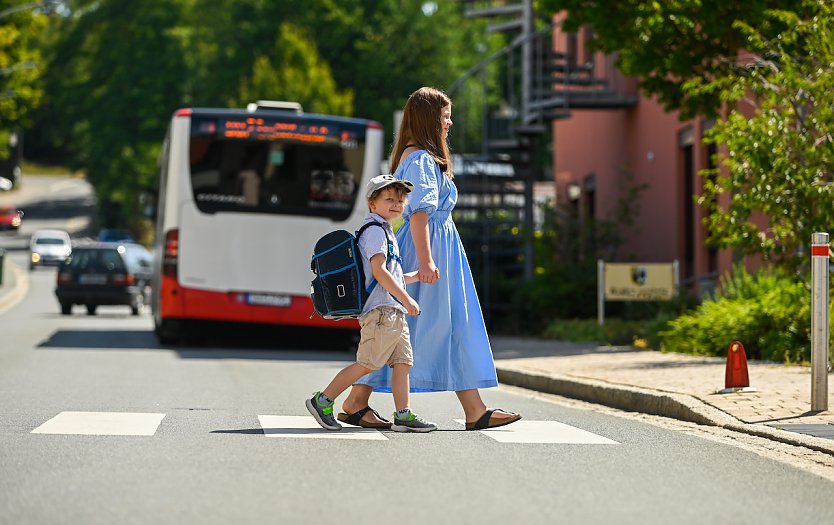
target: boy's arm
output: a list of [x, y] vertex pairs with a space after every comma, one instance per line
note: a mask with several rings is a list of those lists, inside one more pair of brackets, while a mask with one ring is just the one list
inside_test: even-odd
[[414, 316], [419, 315], [420, 311], [419, 306], [387, 269], [385, 266], [387, 256], [383, 253], [377, 253], [371, 257], [370, 261], [372, 273], [377, 282], [381, 286], [393, 296], [400, 301], [410, 315]]
[[414, 271], [412, 272], [404, 273], [404, 278], [405, 284], [411, 284], [419, 281], [418, 272], [419, 271]]

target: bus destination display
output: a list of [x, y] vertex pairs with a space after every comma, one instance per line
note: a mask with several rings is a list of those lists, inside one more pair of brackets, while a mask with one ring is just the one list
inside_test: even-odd
[[313, 143], [340, 142], [339, 130], [330, 125], [307, 122], [275, 121], [257, 117], [247, 117], [235, 119], [220, 120], [221, 129], [219, 131], [223, 137], [231, 139], [242, 139], [274, 141], [292, 141]]

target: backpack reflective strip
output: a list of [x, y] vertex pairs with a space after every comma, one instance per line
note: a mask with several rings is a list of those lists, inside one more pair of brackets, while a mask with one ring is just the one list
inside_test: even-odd
[[355, 239], [349, 238], [347, 238], [342, 242], [318, 254], [314, 253], [313, 258], [314, 259], [315, 259], [324, 255], [340, 247], [345, 244], [354, 240]]

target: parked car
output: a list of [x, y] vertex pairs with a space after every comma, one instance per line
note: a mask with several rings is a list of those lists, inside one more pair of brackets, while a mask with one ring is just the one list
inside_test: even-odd
[[12, 207], [0, 207], [0, 230], [12, 230], [17, 231], [21, 224], [24, 213], [16, 208]]
[[60, 265], [70, 254], [72, 250], [71, 240], [69, 235], [66, 231], [58, 230], [45, 229], [35, 231], [30, 238], [30, 257], [29, 270], [34, 270], [37, 266], [56, 265]]
[[97, 240], [103, 242], [135, 242], [135, 237], [129, 230], [119, 229], [102, 229], [99, 233]]
[[150, 297], [150, 290], [152, 279], [152, 255], [143, 246], [131, 243], [93, 243], [86, 245], [75, 245], [71, 255], [60, 266], [57, 276], [55, 292], [63, 315], [71, 314], [73, 304], [80, 304], [85, 306], [89, 315], [94, 315], [99, 305], [125, 305], [130, 307], [133, 315], [138, 315]]

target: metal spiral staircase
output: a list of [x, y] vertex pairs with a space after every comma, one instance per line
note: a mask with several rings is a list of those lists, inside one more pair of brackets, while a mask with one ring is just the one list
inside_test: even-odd
[[[561, 16], [536, 14], [532, 0], [462, 0], [467, 18], [489, 18], [488, 33], [504, 33], [508, 43], [503, 48], [471, 68], [446, 89], [455, 102], [455, 124], [451, 138], [453, 149], [460, 154], [456, 159], [457, 184], [461, 195], [455, 210], [456, 219], [479, 290], [486, 320], [490, 324], [510, 306], [502, 302], [507, 288], [533, 277], [534, 187], [536, 181], [553, 180], [537, 161], [539, 149], [552, 139], [552, 121], [569, 117], [573, 110], [626, 108], [637, 102], [636, 86], [614, 68], [615, 56], [591, 52], [586, 44], [593, 35], [590, 28], [582, 28], [577, 34], [561, 31]], [[464, 120], [479, 119], [478, 124]]]

